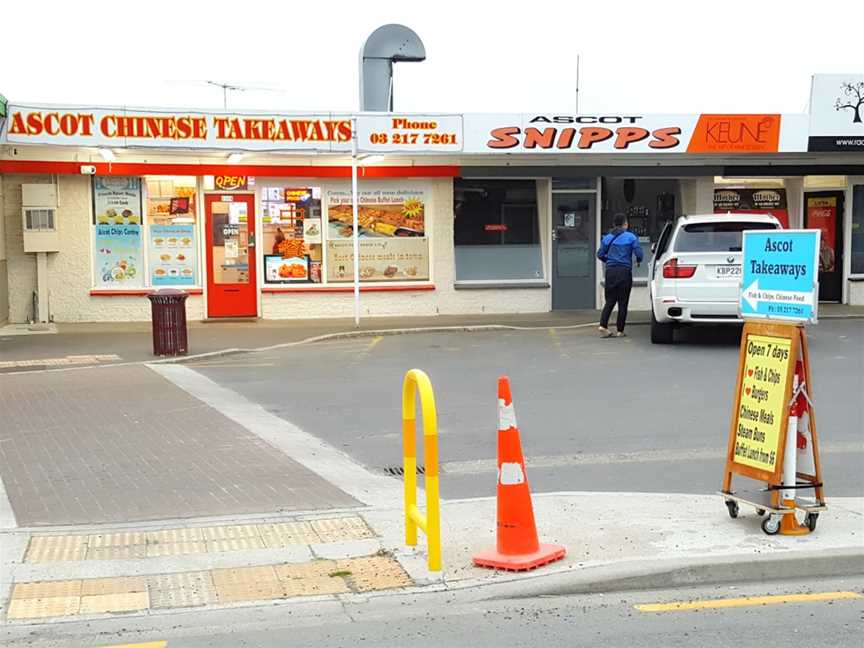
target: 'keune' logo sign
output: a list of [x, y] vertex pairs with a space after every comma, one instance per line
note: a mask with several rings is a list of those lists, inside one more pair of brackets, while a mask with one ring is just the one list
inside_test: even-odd
[[778, 151], [781, 119], [780, 115], [706, 115], [702, 114], [686, 151], [693, 153], [737, 152], [745, 153], [774, 152]]

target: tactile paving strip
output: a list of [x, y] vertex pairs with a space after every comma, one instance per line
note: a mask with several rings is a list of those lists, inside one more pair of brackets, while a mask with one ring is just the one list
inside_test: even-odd
[[330, 595], [405, 587], [412, 582], [397, 561], [387, 554], [341, 560], [319, 560], [303, 563], [293, 563], [143, 576], [18, 583], [14, 585], [7, 620], [19, 620], [144, 611], [151, 609], [183, 608], [228, 603], [263, 601], [291, 597]]
[[25, 562], [97, 560], [138, 560], [143, 558], [201, 553], [218, 553], [269, 548], [274, 549], [321, 543], [331, 543], [373, 538], [375, 534], [360, 516], [263, 524], [230, 525], [198, 528], [180, 528], [146, 532], [121, 532], [101, 534], [54, 536], [32, 536], [25, 557]]

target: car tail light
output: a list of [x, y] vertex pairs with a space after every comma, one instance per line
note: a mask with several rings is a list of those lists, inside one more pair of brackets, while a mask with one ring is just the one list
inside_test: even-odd
[[677, 258], [671, 258], [663, 264], [663, 277], [678, 279], [691, 278], [695, 273], [696, 269], [696, 265], [679, 265]]

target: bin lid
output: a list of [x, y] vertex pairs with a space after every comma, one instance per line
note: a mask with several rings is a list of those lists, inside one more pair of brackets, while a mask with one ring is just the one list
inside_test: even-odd
[[147, 296], [153, 302], [161, 303], [159, 302], [167, 303], [181, 301], [185, 300], [188, 296], [187, 292], [183, 290], [172, 288], [164, 288], [151, 291]]

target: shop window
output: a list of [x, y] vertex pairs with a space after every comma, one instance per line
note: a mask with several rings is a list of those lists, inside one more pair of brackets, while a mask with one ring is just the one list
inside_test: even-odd
[[92, 188], [94, 228], [93, 243], [93, 283], [95, 287], [120, 290], [141, 288], [145, 286], [145, 265], [142, 226], [142, 186], [140, 177], [93, 177]]
[[656, 243], [666, 223], [674, 220], [681, 214], [680, 183], [678, 179], [633, 179], [603, 178], [602, 183], [602, 198], [603, 204], [601, 220], [602, 234], [608, 233], [612, 228], [612, 221], [615, 214], [622, 213], [627, 216], [630, 229], [639, 239], [646, 257], [640, 267], [633, 267], [633, 277], [647, 279], [649, 266], [652, 260], [650, 249], [652, 244]]
[[[425, 190], [412, 187], [401, 189], [361, 187], [359, 193], [358, 219], [359, 271], [361, 282], [402, 281], [430, 280], [429, 255], [426, 215], [428, 200]], [[347, 190], [332, 190], [326, 192], [327, 225], [324, 232], [326, 243], [326, 281], [330, 283], [353, 282], [353, 212], [352, 193]]]
[[196, 214], [197, 180], [195, 176], [177, 177], [152, 176], [145, 178], [146, 199], [148, 264], [149, 285], [154, 287], [175, 286], [194, 286], [199, 284], [197, 256], [197, 239]]
[[854, 185], [852, 191], [852, 210], [851, 233], [851, 274], [864, 275], [864, 184], [861, 185]]
[[535, 280], [543, 277], [536, 184], [534, 180], [473, 180], [459, 178], [454, 182], [454, 232], [456, 281], [499, 280]]
[[322, 282], [323, 244], [321, 205], [321, 190], [317, 187], [263, 187], [262, 192], [262, 248], [265, 284], [318, 283]]

